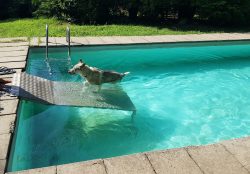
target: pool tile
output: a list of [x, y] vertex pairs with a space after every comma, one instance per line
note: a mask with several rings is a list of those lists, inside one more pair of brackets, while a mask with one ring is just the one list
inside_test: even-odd
[[233, 154], [242, 165], [250, 172], [250, 137], [246, 137], [248, 138], [244, 138], [231, 140], [221, 142], [229, 152]]
[[228, 174], [247, 174], [248, 172], [225, 148], [221, 145], [219, 144], [216, 144], [212, 145], [202, 146], [188, 147], [187, 150], [188, 152], [193, 159], [205, 173], [209, 173]]
[[56, 167], [54, 166], [50, 167], [48, 167], [40, 168], [36, 169], [26, 170], [15, 172], [10, 172], [6, 174], [56, 174]]
[[189, 174], [202, 174], [202, 172], [192, 159], [191, 159], [189, 155], [186, 151], [185, 149], [172, 149], [174, 150], [161, 151], [157, 152], [153, 152], [147, 153], [148, 157], [154, 168], [157, 174], [165, 174], [167, 170], [168, 173]]
[[1, 135], [0, 136], [0, 140], [1, 144], [0, 149], [0, 160], [3, 160], [7, 158], [7, 154], [10, 141], [11, 134], [3, 134]]
[[145, 154], [135, 154], [137, 155], [132, 155], [119, 157], [106, 159], [105, 158], [104, 163], [107, 169], [107, 173], [110, 174], [155, 174], [153, 169], [150, 164]]
[[76, 174], [106, 174], [105, 168], [103, 164], [102, 160], [94, 160], [96, 161], [82, 162], [74, 163], [70, 164], [62, 165], [57, 166], [57, 174], [71, 174], [69, 173]]

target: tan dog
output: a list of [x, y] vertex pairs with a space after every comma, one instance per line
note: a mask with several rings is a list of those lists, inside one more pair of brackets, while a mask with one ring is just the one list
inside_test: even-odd
[[130, 72], [120, 73], [113, 71], [106, 71], [93, 67], [91, 67], [87, 65], [80, 59], [79, 63], [74, 66], [73, 68], [68, 71], [68, 73], [73, 74], [78, 74], [80, 75], [87, 80], [88, 83], [94, 85], [101, 85], [104, 83], [116, 83], [122, 80], [122, 78], [128, 74]]

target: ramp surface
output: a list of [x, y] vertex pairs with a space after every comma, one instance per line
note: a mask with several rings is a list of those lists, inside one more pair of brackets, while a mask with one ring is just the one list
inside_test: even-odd
[[102, 89], [98, 92], [90, 87], [86, 87], [84, 84], [75, 82], [60, 82], [52, 81], [42, 78], [25, 73], [20, 73], [14, 75], [13, 81], [11, 89], [11, 93], [20, 97], [26, 99], [46, 104], [62, 105], [67, 106], [73, 106], [92, 107], [97, 108], [112, 109], [132, 111], [136, 110], [134, 105], [128, 95], [122, 89], [117, 87], [107, 88], [107, 87]]

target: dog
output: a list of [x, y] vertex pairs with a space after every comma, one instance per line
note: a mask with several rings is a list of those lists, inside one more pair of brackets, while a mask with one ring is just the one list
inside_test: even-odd
[[115, 83], [120, 82], [123, 78], [124, 77], [130, 73], [131, 72], [120, 73], [113, 71], [102, 70], [95, 67], [91, 67], [87, 65], [80, 58], [79, 63], [78, 63], [71, 69], [67, 72], [72, 75], [74, 74], [78, 74], [85, 78], [88, 83], [92, 85], [98, 85], [100, 86], [105, 83]]

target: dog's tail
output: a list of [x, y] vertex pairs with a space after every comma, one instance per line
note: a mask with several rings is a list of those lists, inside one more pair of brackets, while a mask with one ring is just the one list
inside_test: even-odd
[[121, 74], [124, 76], [125, 76], [129, 74], [130, 74], [130, 72], [126, 72]]

